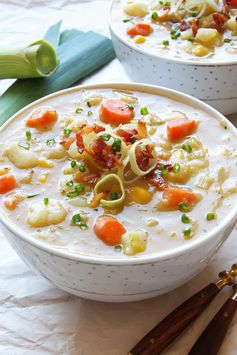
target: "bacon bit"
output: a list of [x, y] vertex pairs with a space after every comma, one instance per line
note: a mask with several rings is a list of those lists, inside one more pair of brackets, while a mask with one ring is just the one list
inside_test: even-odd
[[136, 160], [139, 167], [142, 171], [146, 171], [148, 169], [149, 165], [149, 161], [154, 158], [152, 152], [154, 149], [154, 145], [152, 144], [148, 144], [144, 147], [145, 146], [139, 146], [139, 144], [136, 148]]
[[75, 137], [70, 137], [66, 138], [63, 138], [61, 142], [59, 143], [67, 150], [69, 149], [71, 145], [76, 139]]
[[90, 185], [95, 185], [98, 179], [101, 175], [98, 173], [92, 173], [88, 174], [80, 172], [76, 172], [73, 177], [76, 182], [81, 183], [87, 184]]
[[90, 146], [90, 149], [86, 149], [86, 151], [91, 157], [94, 160], [98, 163], [104, 168], [111, 170], [114, 166], [117, 166], [122, 167], [123, 165], [119, 160], [119, 159], [121, 155], [120, 153], [113, 150], [112, 146], [103, 141], [102, 137], [98, 137]]
[[215, 23], [215, 27], [218, 31], [219, 32], [223, 32], [224, 30], [224, 26], [225, 22], [229, 19], [229, 15], [223, 15], [218, 13], [214, 13], [213, 15], [213, 19]]
[[229, 16], [230, 10], [230, 6], [228, 6], [227, 4], [223, 6], [222, 11], [223, 15], [230, 17]]
[[101, 199], [105, 199], [107, 195], [107, 193], [103, 192], [101, 192], [94, 196], [93, 197], [89, 204], [88, 205], [89, 208], [97, 208], [99, 206]]
[[180, 31], [185, 31], [189, 29], [190, 29], [190, 24], [188, 23], [184, 20], [182, 20], [180, 28]]
[[116, 132], [116, 134], [120, 136], [124, 140], [126, 144], [131, 144], [131, 138], [133, 137], [137, 138], [138, 131], [136, 129], [126, 130], [122, 129], [118, 129]]
[[138, 121], [138, 139], [143, 139], [147, 137], [147, 130], [146, 123], [142, 121]]
[[106, 130], [105, 129], [105, 128], [101, 126], [95, 124], [91, 126], [82, 125], [80, 129], [76, 134], [76, 142], [78, 149], [78, 151], [81, 155], [84, 151], [85, 147], [84, 148], [83, 135], [84, 135], [88, 134], [92, 132], [99, 133]]
[[197, 34], [199, 21], [198, 19], [193, 19], [191, 22], [191, 28], [194, 35], [196, 35]]
[[168, 186], [168, 185], [163, 176], [161, 176], [161, 173], [159, 169], [155, 168], [152, 172], [147, 175], [146, 178], [147, 179], [149, 184], [155, 187], [160, 191], [164, 191]]

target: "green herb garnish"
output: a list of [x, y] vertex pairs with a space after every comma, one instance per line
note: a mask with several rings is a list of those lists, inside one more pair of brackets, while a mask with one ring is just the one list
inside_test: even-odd
[[136, 136], [132, 136], [130, 139], [130, 141], [132, 144], [136, 142], [137, 138]]
[[121, 252], [122, 250], [122, 246], [120, 245], [116, 245], [115, 244], [114, 249], [116, 252]]
[[90, 107], [91, 107], [91, 105], [89, 101], [87, 101], [87, 106]]
[[75, 190], [76, 191], [70, 191], [67, 193], [67, 197], [72, 198], [74, 198], [78, 196], [79, 194], [79, 192]]
[[169, 172], [165, 166], [166, 165], [162, 165], [160, 168], [161, 173], [164, 175], [168, 174], [168, 172]]
[[49, 198], [45, 197], [47, 198], [44, 198], [44, 205], [47, 206], [48, 206], [49, 202]]
[[64, 136], [68, 136], [66, 137], [70, 136], [70, 135], [72, 131], [70, 129], [66, 128], [64, 128], [63, 133], [64, 131]]
[[114, 143], [112, 145], [113, 150], [117, 152], [121, 151], [122, 140], [118, 138], [114, 138]]
[[55, 139], [53, 138], [49, 139], [46, 140], [46, 145], [51, 146], [55, 145], [56, 143]]
[[66, 182], [66, 186], [71, 187], [75, 184], [74, 183], [73, 180], [69, 180], [71, 181]]
[[163, 45], [165, 46], [169, 46], [169, 41], [167, 40], [163, 40]]
[[86, 171], [86, 167], [85, 167], [84, 163], [80, 163], [79, 168], [80, 173], [81, 172], [85, 172]]
[[31, 132], [30, 131], [26, 131], [25, 133], [26, 137], [26, 140], [30, 141], [31, 139]]
[[212, 212], [208, 212], [210, 213], [207, 213], [206, 218], [209, 222], [210, 221], [216, 218], [216, 214]]
[[187, 224], [191, 222], [190, 218], [186, 215], [184, 213], [181, 218], [181, 220], [182, 222]]
[[151, 16], [151, 17], [153, 20], [157, 20], [158, 18], [158, 13], [157, 12], [153, 12]]
[[170, 32], [171, 38], [171, 39], [176, 40], [177, 38], [181, 36], [181, 32], [178, 30], [173, 30]]
[[75, 186], [75, 191], [76, 191], [80, 193], [84, 191], [85, 189], [83, 185], [79, 184]]
[[147, 115], [149, 112], [147, 108], [148, 107], [143, 107], [140, 109], [140, 113], [143, 115]]
[[184, 230], [183, 233], [185, 239], [190, 239], [191, 235], [191, 230], [192, 229], [188, 228]]
[[39, 195], [39, 193], [35, 193], [37, 194], [28, 195], [27, 198], [31, 198], [35, 197]]
[[84, 230], [87, 229], [88, 229], [88, 225], [84, 222], [80, 222], [79, 225], [80, 228]]
[[181, 148], [187, 152], [187, 153], [191, 153], [192, 151], [192, 146], [189, 144], [183, 144], [182, 143]]
[[178, 174], [180, 171], [180, 164], [179, 163], [175, 163], [173, 167], [173, 170], [174, 174]]
[[232, 39], [226, 38], [224, 39], [224, 43], [230, 43], [232, 41], [230, 40]]
[[116, 192], [111, 192], [110, 195], [110, 200], [118, 200], [120, 197], [120, 195]]
[[77, 109], [76, 107], [75, 113], [79, 114], [79, 113], [83, 112], [83, 109], [79, 107]]
[[81, 218], [80, 214], [76, 214], [72, 216], [72, 220], [73, 224], [79, 224], [77, 223], [81, 222]]
[[22, 143], [18, 143], [18, 146], [26, 150], [29, 150], [30, 148], [30, 144], [27, 142], [20, 142]]
[[76, 161], [71, 161], [71, 166], [72, 168], [76, 167], [77, 164]]
[[185, 212], [189, 211], [189, 206], [183, 202], [181, 202], [178, 204], [180, 211]]
[[109, 141], [109, 140], [111, 137], [111, 135], [109, 134], [105, 134], [102, 136], [102, 140], [105, 141]]
[[88, 111], [87, 114], [88, 116], [92, 116], [93, 114], [93, 112], [92, 111]]
[[123, 22], [126, 23], [132, 20], [132, 18], [126, 18], [128, 19], [123, 19]]

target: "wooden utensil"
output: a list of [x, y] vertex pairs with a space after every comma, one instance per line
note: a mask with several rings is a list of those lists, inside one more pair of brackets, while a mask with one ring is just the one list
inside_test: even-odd
[[138, 342], [128, 354], [129, 355], [158, 355], [180, 335], [192, 321], [194, 321], [223, 288], [227, 285], [233, 285], [234, 279], [237, 275], [237, 264], [233, 264], [229, 272], [223, 271], [219, 274], [219, 278], [215, 283], [211, 283], [179, 306], [166, 317], [146, 335]]
[[216, 355], [218, 352], [222, 344], [230, 324], [237, 309], [237, 284], [235, 284], [233, 288], [234, 288], [234, 295], [228, 299], [216, 314], [201, 335], [197, 340], [192, 348], [188, 354], [189, 355]]

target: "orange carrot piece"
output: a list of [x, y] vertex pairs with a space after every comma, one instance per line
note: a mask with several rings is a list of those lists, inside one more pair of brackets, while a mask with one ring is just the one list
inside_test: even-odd
[[190, 207], [192, 207], [197, 201], [198, 203], [198, 197], [194, 192], [187, 190], [179, 188], [173, 187], [169, 187], [165, 189], [163, 193], [163, 197], [167, 200], [167, 207], [170, 208], [179, 208], [179, 204], [183, 202], [184, 203]]
[[42, 130], [47, 130], [52, 128], [52, 127], [56, 122], [58, 118], [58, 115], [56, 111], [54, 110], [45, 109], [41, 109], [31, 114], [33, 115], [31, 115], [28, 119], [27, 118], [26, 125], [31, 128], [36, 128]]
[[121, 240], [122, 235], [126, 232], [126, 230], [120, 222], [115, 218], [109, 215], [104, 215], [97, 217], [96, 221], [94, 225], [94, 231], [98, 238], [102, 240], [105, 244], [113, 246], [118, 244], [122, 241]]
[[197, 127], [197, 122], [194, 120], [185, 119], [181, 118], [183, 119], [175, 119], [168, 122], [167, 127], [167, 132], [168, 138], [172, 141], [174, 141], [182, 139], [188, 135], [193, 134]]
[[115, 125], [127, 123], [133, 118], [134, 114], [134, 110], [126, 103], [118, 99], [104, 99], [102, 103], [99, 110], [99, 115], [102, 122], [108, 123], [117, 124]]
[[148, 24], [144, 23], [139, 23], [135, 24], [129, 28], [128, 27], [127, 33], [128, 35], [133, 36], [140, 35], [145, 36], [149, 36], [152, 31], [152, 27]]
[[76, 139], [75, 137], [66, 137], [65, 139], [64, 137], [60, 143], [67, 151], [69, 149], [71, 145]]
[[10, 174], [5, 174], [7, 175], [0, 176], [0, 194], [3, 194], [8, 192], [16, 187], [16, 181], [14, 175]]

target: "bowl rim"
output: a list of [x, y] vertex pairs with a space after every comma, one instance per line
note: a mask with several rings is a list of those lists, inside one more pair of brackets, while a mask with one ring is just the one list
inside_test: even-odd
[[227, 67], [231, 65], [237, 65], [237, 54], [236, 56], [236, 60], [232, 60], [228, 61], [223, 59], [223, 61], [213, 61], [207, 62], [195, 60], [191, 60], [179, 58], [175, 58], [170, 56], [165, 56], [157, 54], [153, 54], [152, 52], [148, 52], [142, 49], [137, 47], [135, 44], [131, 43], [124, 37], [119, 32], [113, 24], [112, 17], [112, 13], [113, 7], [116, 1], [117, 0], [111, 0], [108, 11], [108, 19], [109, 27], [111, 31], [123, 44], [145, 56], [150, 57], [168, 62], [174, 63], [187, 66], [204, 67]]
[[[181, 256], [181, 255], [192, 252], [195, 249], [203, 246], [210, 241], [214, 239], [217, 234], [226, 230], [233, 220], [237, 218], [237, 203], [222, 221], [203, 238], [192, 239], [190, 245], [188, 240], [185, 245], [177, 246], [171, 250], [166, 250], [158, 254], [154, 253], [121, 259], [99, 256], [78, 254], [65, 250], [58, 249], [50, 244], [36, 239], [22, 229], [8, 217], [6, 212], [0, 207], [0, 222], [11, 232], [16, 236], [35, 247], [54, 255], [67, 259], [89, 264], [108, 265], [127, 265], [142, 264], [162, 261]], [[83, 90], [93, 90], [106, 88], [123, 90], [138, 91], [155, 95], [160, 95], [196, 108], [211, 116], [219, 121], [225, 122], [228, 128], [237, 138], [237, 129], [231, 122], [215, 109], [203, 102], [186, 94], [170, 89], [164, 87], [139, 83], [120, 83], [110, 83], [81, 85], [55, 92], [35, 101], [21, 109], [8, 119], [0, 128], [0, 133], [14, 120], [20, 115], [24, 114], [24, 112], [50, 99], [66, 94]]]

